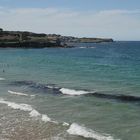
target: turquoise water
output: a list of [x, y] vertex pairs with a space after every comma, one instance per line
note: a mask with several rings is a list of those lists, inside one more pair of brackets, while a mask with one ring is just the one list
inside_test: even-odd
[[[0, 136], [1, 139], [32, 139], [41, 140], [45, 139], [50, 140], [64, 140], [78, 140], [87, 139], [86, 136], [92, 139], [103, 140], [117, 139], [128, 140], [140, 140], [140, 123], [139, 119], [140, 113], [139, 106], [140, 98], [140, 42], [114, 42], [112, 43], [107, 43], [95, 44], [91, 43], [87, 44], [73, 44], [77, 47], [64, 49], [63, 48], [41, 49], [0, 49], [0, 96], [1, 100], [0, 115], [1, 113], [0, 127], [1, 131]], [[51, 122], [45, 122], [41, 121], [41, 115], [32, 117], [28, 114], [31, 110], [26, 111], [16, 106], [16, 109], [13, 105], [8, 105], [8, 102], [18, 105], [22, 103], [30, 105], [41, 114], [47, 114], [52, 119], [58, 122], [58, 124]], [[63, 121], [69, 123], [69, 126], [62, 126]], [[122, 96], [122, 95], [128, 98], [123, 99], [117, 96]], [[80, 96], [73, 96], [69, 94], [78, 94]], [[27, 96], [19, 94], [15, 93], [20, 93], [27, 94]], [[94, 96], [94, 93], [98, 93], [98, 96]], [[93, 133], [98, 131], [98, 134]], [[101, 96], [102, 93], [105, 96]]]

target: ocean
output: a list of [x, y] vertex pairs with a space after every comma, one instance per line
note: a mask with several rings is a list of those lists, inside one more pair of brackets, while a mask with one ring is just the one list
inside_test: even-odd
[[140, 42], [128, 41], [106, 43], [91, 43], [71, 44], [76, 47], [70, 48], [55, 48], [33, 49], [17, 49], [10, 48], [4, 49], [0, 49], [0, 140], [93, 140], [140, 140]]

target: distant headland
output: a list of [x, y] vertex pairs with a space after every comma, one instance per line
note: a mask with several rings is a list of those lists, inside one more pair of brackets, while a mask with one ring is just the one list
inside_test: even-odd
[[46, 47], [50, 48], [55, 47], [71, 47], [67, 44], [72, 43], [94, 43], [109, 42], [113, 42], [113, 39], [109, 38], [87, 38], [85, 37], [81, 38], [69, 36], [63, 36], [55, 34], [48, 34], [40, 33], [36, 33], [25, 31], [4, 31], [1, 27], [0, 30], [0, 48], [35, 48], [44, 48]]

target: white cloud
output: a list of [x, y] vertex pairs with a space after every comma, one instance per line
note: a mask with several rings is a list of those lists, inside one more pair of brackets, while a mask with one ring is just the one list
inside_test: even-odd
[[114, 10], [108, 10], [100, 11], [101, 14], [108, 14], [112, 15], [113, 13], [113, 15], [116, 14], [140, 14], [140, 9], [134, 10], [124, 10], [116, 9]]
[[27, 30], [37, 32], [53, 33], [57, 33], [65, 35], [83, 36], [102, 37], [111, 37], [116, 39], [125, 40], [140, 40], [140, 9], [136, 10], [116, 10], [94, 11], [90, 11], [84, 12], [67, 10], [67, 9], [45, 8], [44, 9], [40, 8], [18, 8], [13, 9], [3, 8], [1, 6], [0, 11], [0, 27], [1, 27], [7, 30]]

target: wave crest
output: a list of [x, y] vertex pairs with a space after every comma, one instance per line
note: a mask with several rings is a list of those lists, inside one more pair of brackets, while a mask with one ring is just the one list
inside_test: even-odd
[[[62, 125], [66, 127], [70, 126], [68, 127], [70, 128], [66, 131], [70, 134], [73, 135], [81, 136], [87, 138], [92, 138], [98, 140], [115, 140], [112, 136], [105, 134], [101, 134], [85, 127], [79, 125], [75, 123], [72, 123], [71, 125], [65, 122], [63, 122]], [[5, 104], [13, 109], [17, 110], [21, 110], [24, 111], [29, 112], [30, 117], [37, 118], [35, 119], [40, 119], [42, 121], [46, 123], [46, 122], [50, 122], [56, 124], [60, 124], [56, 121], [54, 121], [45, 114], [42, 114], [40, 113], [36, 110], [30, 105], [26, 104], [18, 104], [13, 102], [7, 101], [6, 101], [2, 98], [0, 98], [0, 102], [1, 104]]]
[[115, 140], [113, 137], [106, 134], [104, 134], [104, 135], [94, 131], [85, 127], [79, 125], [75, 123], [72, 123], [70, 127], [67, 131], [68, 133], [72, 135], [76, 135], [81, 136], [87, 138], [92, 138], [98, 140]]
[[47, 91], [51, 91], [50, 90], [52, 91], [51, 94], [53, 93], [54, 95], [58, 95], [62, 94], [75, 96], [83, 95], [84, 96], [92, 96], [98, 98], [111, 99], [118, 100], [124, 102], [140, 102], [140, 97], [138, 96], [133, 95], [117, 94], [110, 94], [93, 91], [81, 90], [70, 89], [66, 88], [57, 87], [53, 84], [47, 85], [49, 84], [44, 84], [36, 83], [32, 81], [16, 81], [11, 83], [18, 86], [22, 86], [24, 85], [34, 89], [36, 89], [40, 91], [40, 90], [46, 93], [51, 93]]
[[80, 95], [89, 94], [91, 92], [81, 90], [77, 90], [64, 88], [62, 88], [59, 90], [62, 94], [71, 95]]
[[0, 81], [6, 80], [4, 79], [6, 78], [1, 78], [0, 76]]
[[29, 112], [30, 117], [39, 117], [42, 121], [47, 122], [54, 122], [50, 120], [52, 119], [47, 116], [48, 115], [41, 114], [30, 105], [26, 104], [18, 104], [13, 102], [5, 101], [5, 100], [1, 98], [0, 101], [1, 104], [5, 104], [13, 109], [17, 110], [21, 110], [24, 111]]
[[9, 93], [13, 95], [26, 96], [34, 97], [36, 95], [29, 95], [24, 93], [11, 91], [12, 90], [8, 90], [8, 94]]

